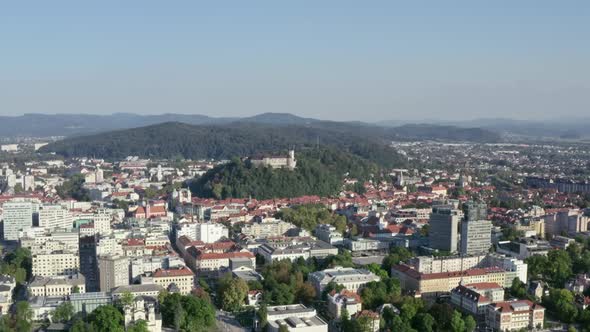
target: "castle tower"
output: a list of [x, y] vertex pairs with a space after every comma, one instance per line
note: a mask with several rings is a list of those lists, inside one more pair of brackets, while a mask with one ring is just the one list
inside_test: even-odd
[[296, 165], [295, 154], [294, 150], [290, 149], [288, 153], [287, 163], [287, 167], [291, 170], [295, 169]]

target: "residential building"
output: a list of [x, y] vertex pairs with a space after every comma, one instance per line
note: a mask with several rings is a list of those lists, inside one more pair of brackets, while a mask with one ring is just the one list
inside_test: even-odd
[[341, 232], [338, 232], [335, 227], [329, 224], [319, 224], [315, 230], [315, 234], [318, 239], [332, 245], [341, 245], [345, 242]]
[[195, 247], [191, 247], [187, 252], [186, 261], [188, 266], [189, 266], [200, 273], [207, 273], [225, 268], [230, 267], [230, 260], [240, 258], [250, 260], [251, 266], [255, 266], [255, 256], [250, 252], [204, 252], [199, 250]]
[[440, 257], [426, 256], [417, 256], [412, 258], [408, 261], [408, 265], [410, 265], [418, 272], [427, 274], [434, 273], [448, 272], [461, 271], [477, 267], [486, 257], [486, 255], [473, 255], [471, 256], [444, 256]]
[[281, 220], [270, 218], [266, 218], [258, 221], [254, 221], [253, 223], [244, 225], [241, 230], [241, 234], [255, 238], [262, 238], [283, 236], [291, 230], [297, 229], [295, 228], [297, 227], [290, 223]]
[[178, 288], [180, 294], [185, 295], [189, 294], [194, 287], [194, 275], [192, 271], [186, 267], [175, 269], [162, 269], [156, 270], [151, 276], [141, 277], [141, 284], [153, 283], [161, 286], [168, 290], [172, 285]]
[[45, 276], [43, 277], [53, 276], [74, 275], [79, 272], [79, 257], [77, 252], [67, 251], [48, 251], [44, 253], [37, 253], [32, 255], [32, 274], [35, 276]]
[[47, 277], [35, 276], [33, 280], [28, 285], [28, 291], [31, 296], [53, 297], [59, 297], [68, 296], [74, 293], [86, 293], [85, 279], [83, 275], [79, 274], [68, 276], [59, 276], [61, 277], [51, 276]]
[[49, 251], [64, 251], [77, 252], [79, 249], [79, 236], [77, 232], [68, 230], [62, 230], [44, 231], [44, 229], [32, 228], [35, 230], [40, 230], [43, 232], [29, 232], [19, 239], [21, 247], [29, 249], [32, 254], [43, 253]]
[[451, 303], [461, 310], [474, 315], [485, 315], [485, 306], [492, 303], [504, 300], [504, 288], [496, 283], [471, 283], [473, 284], [460, 285], [451, 290]]
[[13, 291], [16, 286], [16, 282], [14, 277], [7, 275], [0, 275], [0, 316], [7, 314], [13, 302]]
[[504, 269], [496, 267], [478, 268], [468, 269], [464, 271], [433, 273], [427, 274], [418, 272], [411, 267], [405, 264], [400, 264], [393, 267], [391, 272], [393, 276], [399, 278], [402, 291], [418, 292], [424, 297], [435, 297], [442, 294], [448, 294], [460, 284], [485, 283], [495, 283], [508, 288], [516, 274], [511, 273], [507, 273]]
[[194, 239], [198, 241], [201, 241], [205, 243], [213, 243], [218, 241], [224, 238], [229, 238], [229, 232], [227, 228], [223, 224], [217, 223], [199, 223], [196, 227], [196, 233]]
[[100, 290], [103, 292], [109, 292], [114, 288], [121, 286], [128, 285], [130, 277], [129, 268], [129, 258], [122, 256], [100, 256], [98, 259], [98, 266]]
[[461, 224], [461, 249], [460, 251], [462, 255], [472, 255], [486, 253], [488, 252], [492, 244], [491, 238], [492, 224], [490, 220], [485, 220], [464, 220]]
[[44, 228], [49, 230], [57, 228], [64, 229], [71, 229], [73, 226], [73, 217], [68, 209], [60, 205], [41, 205], [39, 208], [39, 227]]
[[357, 292], [366, 284], [373, 281], [380, 281], [380, 277], [369, 271], [364, 269], [347, 268], [339, 266], [336, 267], [315, 272], [309, 274], [308, 279], [314, 286], [318, 295], [321, 295], [324, 289], [330, 282], [334, 282], [343, 286], [350, 291]]
[[517, 300], [513, 301], [499, 302], [490, 304], [485, 308], [486, 324], [495, 331], [511, 331], [532, 328], [541, 329], [544, 321], [545, 308], [528, 300]]
[[543, 216], [546, 232], [552, 235], [560, 235], [563, 233], [574, 235], [577, 233], [588, 231], [588, 225], [590, 222], [590, 217], [584, 214], [584, 210], [574, 209], [563, 209]]
[[341, 315], [342, 309], [346, 309], [349, 315], [353, 315], [358, 312], [362, 312], [362, 301], [359, 295], [355, 292], [348, 290], [344, 289], [340, 292], [332, 291], [328, 296], [328, 311], [332, 318], [338, 319]]
[[[508, 256], [494, 253], [490, 253], [485, 255], [461, 256], [431, 257], [433, 256], [419, 256], [411, 258], [408, 263], [412, 268], [418, 272], [426, 274], [449, 272], [455, 272], [478, 268], [484, 268], [499, 267], [505, 270], [507, 275], [507, 280], [511, 280], [517, 277], [521, 280], [527, 280], [527, 264], [522, 260]], [[505, 286], [510, 287], [510, 284]]]
[[10, 201], [3, 204], [2, 208], [3, 212], [2, 216], [3, 222], [4, 240], [15, 241], [19, 239], [19, 233], [27, 230], [33, 226], [33, 219], [34, 207], [32, 202], [21, 201], [23, 202], [15, 201]]
[[269, 332], [279, 332], [282, 325], [290, 332], [328, 332], [328, 324], [320, 318], [314, 308], [308, 308], [301, 304], [294, 304], [292, 305], [271, 306], [267, 307], [267, 319]]
[[360, 319], [362, 318], [366, 319], [367, 323], [368, 323], [367, 327], [369, 332], [379, 332], [380, 328], [380, 314], [376, 312], [368, 310], [361, 310], [363, 311], [357, 313], [353, 315], [351, 315], [351, 319], [354, 320]]

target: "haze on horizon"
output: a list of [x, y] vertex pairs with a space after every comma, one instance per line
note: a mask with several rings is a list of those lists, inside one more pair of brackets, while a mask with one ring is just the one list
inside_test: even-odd
[[499, 117], [531, 120], [588, 116], [590, 108], [590, 2], [586, 1], [433, 1], [398, 2], [394, 1], [239, 1], [220, 3], [141, 1], [114, 1], [86, 2], [57, 0], [34, 3], [16, 2], [0, 4], [0, 115], [17, 115], [25, 113], [81, 113], [104, 114], [123, 112], [147, 114], [178, 113], [200, 114], [222, 117], [241, 117], [267, 112], [279, 112], [323, 119], [375, 121], [382, 120], [466, 119]]

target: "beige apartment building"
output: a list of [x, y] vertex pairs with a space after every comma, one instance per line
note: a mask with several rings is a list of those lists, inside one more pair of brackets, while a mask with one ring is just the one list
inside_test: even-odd
[[[432, 273], [427, 274], [418, 272], [410, 266], [403, 264], [392, 267], [392, 276], [397, 277], [403, 290], [420, 292], [425, 297], [434, 297], [443, 294], [449, 293], [460, 284], [487, 283], [496, 283], [500, 285], [505, 285], [507, 276], [506, 271], [500, 268], [476, 268], [463, 271]], [[508, 277], [512, 277], [511, 273]]]
[[43, 276], [45, 277], [52, 276], [73, 275], [78, 273], [79, 269], [79, 258], [77, 252], [56, 251], [52, 252], [34, 254], [32, 257], [32, 274], [35, 276]]
[[[179, 289], [181, 294], [185, 295], [189, 294], [194, 287], [194, 275], [192, 271], [186, 267], [184, 267], [177, 269], [159, 269], [154, 272], [151, 278], [153, 283], [161, 286], [167, 289], [173, 284]], [[144, 281], [142, 278], [142, 284]]]
[[84, 293], [86, 292], [84, 275], [77, 274], [76, 275], [60, 277], [43, 277], [37, 276], [28, 284], [28, 291], [30, 295], [34, 296], [55, 297], [68, 296], [74, 293]]

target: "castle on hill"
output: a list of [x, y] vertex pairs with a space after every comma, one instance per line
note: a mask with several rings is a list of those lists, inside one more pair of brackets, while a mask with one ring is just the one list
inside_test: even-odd
[[250, 162], [255, 166], [261, 166], [270, 167], [274, 169], [285, 168], [290, 170], [294, 170], [296, 166], [295, 151], [290, 149], [287, 156], [259, 156], [250, 158]]

